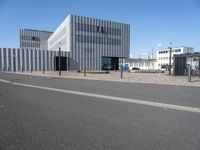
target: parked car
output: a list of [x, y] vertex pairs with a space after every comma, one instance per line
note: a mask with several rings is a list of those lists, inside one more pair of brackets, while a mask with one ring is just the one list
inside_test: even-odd
[[132, 70], [139, 70], [141, 69], [137, 67], [133, 67]]
[[167, 68], [161, 68], [160, 70], [164, 72], [165, 70], [166, 72]]

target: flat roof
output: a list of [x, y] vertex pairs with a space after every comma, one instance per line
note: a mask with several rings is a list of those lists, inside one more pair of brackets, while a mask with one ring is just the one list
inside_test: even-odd
[[30, 29], [19, 29], [21, 30], [34, 31], [39, 32], [43, 32], [54, 33], [51, 31], [46, 31], [42, 30]]

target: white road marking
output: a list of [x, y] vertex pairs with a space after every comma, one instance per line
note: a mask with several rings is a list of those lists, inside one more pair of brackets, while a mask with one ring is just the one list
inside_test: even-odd
[[10, 83], [12, 82], [7, 80], [1, 79], [0, 78], [0, 82], [9, 83]]
[[191, 112], [200, 113], [200, 108], [194, 107], [185, 106], [169, 104], [156, 102], [145, 101], [141, 100], [133, 99], [118, 97], [104, 95], [91, 93], [82, 92], [69, 90], [59, 89], [55, 88], [45, 87], [34, 85], [25, 84], [13, 82], [5, 80], [0, 79], [0, 82], [10, 83], [16, 85], [20, 86], [29, 87], [33, 88], [46, 90], [59, 92], [71, 94], [79, 95], [83, 96], [92, 97], [103, 99], [113, 100], [116, 101], [129, 102], [131, 103], [144, 105], [156, 107], [167, 109], [178, 110], [189, 112]]

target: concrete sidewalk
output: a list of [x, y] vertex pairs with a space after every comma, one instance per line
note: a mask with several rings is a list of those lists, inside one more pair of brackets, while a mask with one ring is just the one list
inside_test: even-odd
[[95, 74], [87, 73], [85, 78], [83, 73], [79, 73], [71, 71], [62, 71], [62, 73], [60, 77], [58, 73], [53, 71], [49, 72], [46, 71], [43, 75], [43, 72], [32, 72], [34, 73], [26, 72], [15, 72], [18, 74], [24, 74], [38, 76], [57, 77], [68, 78], [72, 78], [83, 79], [94, 80], [113, 81], [124, 82], [143, 83], [162, 84], [172, 85], [185, 86], [199, 86], [200, 88], [200, 77], [192, 77], [192, 81], [190, 82], [188, 82], [188, 77], [186, 76], [169, 76], [168, 74], [164, 73], [144, 73], [124, 72], [123, 75], [123, 79], [120, 78], [120, 71], [110, 71], [110, 73], [108, 74]]

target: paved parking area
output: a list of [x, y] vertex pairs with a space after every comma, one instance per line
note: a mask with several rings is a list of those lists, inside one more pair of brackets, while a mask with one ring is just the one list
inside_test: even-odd
[[[120, 72], [121, 71], [110, 71], [109, 74], [95, 74], [87, 73], [85, 78], [83, 73], [79, 73], [71, 71], [62, 71], [62, 73], [60, 77], [58, 74], [58, 72], [50, 71], [52, 72], [45, 72], [43, 75], [43, 72], [33, 72], [32, 74], [29, 72], [23, 72], [23, 74], [33, 75], [38, 76], [59, 77], [65, 78], [76, 78], [81, 79], [96, 80], [113, 81], [124, 82], [143, 83], [163, 84], [171, 85], [194, 86], [200, 86], [200, 77], [192, 77], [192, 81], [190, 82], [188, 82], [188, 77], [186, 76], [170, 76], [166, 73], [144, 73], [124, 72], [123, 75], [123, 79], [121, 79]], [[15, 73], [21, 74], [21, 72], [17, 72]]]

